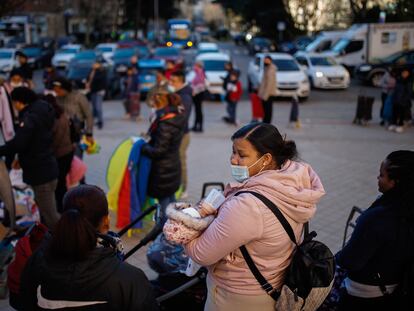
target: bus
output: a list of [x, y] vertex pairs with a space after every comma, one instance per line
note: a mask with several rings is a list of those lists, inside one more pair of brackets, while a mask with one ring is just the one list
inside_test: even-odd
[[192, 37], [192, 26], [190, 21], [185, 19], [169, 19], [167, 25], [167, 37], [166, 46], [170, 47], [185, 48], [190, 48], [193, 46]]

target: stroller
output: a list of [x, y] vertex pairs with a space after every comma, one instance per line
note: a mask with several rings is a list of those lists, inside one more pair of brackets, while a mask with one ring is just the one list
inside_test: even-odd
[[[157, 301], [160, 305], [161, 310], [177, 310], [180, 308], [191, 310], [203, 310], [207, 295], [206, 281], [207, 271], [205, 268], [201, 268], [192, 278], [180, 273], [161, 274], [157, 279], [151, 281], [157, 297]], [[155, 211], [155, 225], [149, 233], [134, 247], [124, 255], [124, 261], [141, 248], [158, 237], [162, 232], [163, 226], [161, 210], [158, 205], [154, 205], [143, 211], [135, 220], [118, 232], [120, 237], [146, 216]], [[213, 187], [224, 190], [224, 184], [220, 182], [211, 182], [203, 184], [202, 193], [201, 198], [205, 197], [207, 190]]]

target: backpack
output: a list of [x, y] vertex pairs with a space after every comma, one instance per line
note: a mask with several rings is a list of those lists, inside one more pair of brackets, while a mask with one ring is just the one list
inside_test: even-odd
[[249, 193], [253, 195], [263, 202], [275, 215], [285, 230], [291, 240], [296, 246], [292, 256], [292, 261], [287, 269], [284, 284], [279, 292], [273, 288], [262, 275], [253, 261], [245, 246], [241, 246], [240, 250], [249, 268], [261, 286], [276, 302], [276, 310], [282, 310], [297, 311], [301, 310], [312, 311], [317, 309], [323, 302], [329, 293], [333, 284], [335, 269], [335, 262], [333, 254], [327, 246], [320, 242], [312, 239], [317, 236], [315, 231], [308, 233], [305, 231], [303, 242], [299, 244], [297, 243], [293, 229], [276, 205], [264, 196], [258, 193], [250, 191], [242, 191], [235, 194]]

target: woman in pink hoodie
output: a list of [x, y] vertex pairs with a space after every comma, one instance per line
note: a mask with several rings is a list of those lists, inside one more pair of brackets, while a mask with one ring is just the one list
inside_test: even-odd
[[221, 206], [215, 219], [202, 235], [185, 245], [186, 252], [195, 262], [208, 267], [209, 272], [207, 277], [208, 295], [205, 310], [235, 310], [240, 311], [249, 310], [274, 311], [275, 301], [261, 287], [249, 269], [239, 250], [240, 246], [245, 245], [259, 270], [271, 285], [279, 290], [283, 284], [285, 271], [291, 260], [294, 245], [273, 213], [257, 197], [246, 193], [235, 196], [238, 192], [247, 190], [257, 192], [265, 196], [278, 206], [294, 230], [298, 241], [302, 235], [303, 225], [312, 218], [316, 210], [316, 204], [325, 193], [324, 189], [318, 176], [308, 164], [294, 160], [297, 156], [296, 144], [291, 141], [285, 141], [274, 125], [253, 123], [245, 126], [232, 135], [233, 147], [231, 162], [232, 175], [239, 182], [229, 184], [225, 191], [226, 200]]

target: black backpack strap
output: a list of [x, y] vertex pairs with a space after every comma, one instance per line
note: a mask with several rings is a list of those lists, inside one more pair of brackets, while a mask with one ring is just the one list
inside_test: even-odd
[[249, 268], [256, 279], [261, 286], [263, 290], [264, 290], [275, 300], [279, 299], [280, 293], [273, 288], [273, 287], [265, 278], [260, 272], [254, 262], [247, 250], [247, 249], [244, 245], [239, 248]]
[[241, 191], [235, 194], [237, 196], [243, 193], [248, 193], [253, 195], [263, 202], [273, 213], [277, 218], [281, 224], [291, 240], [295, 245], [297, 245], [296, 238], [293, 230], [291, 226], [287, 220], [283, 215], [276, 205], [267, 198], [261, 194], [256, 192], [250, 191]]

